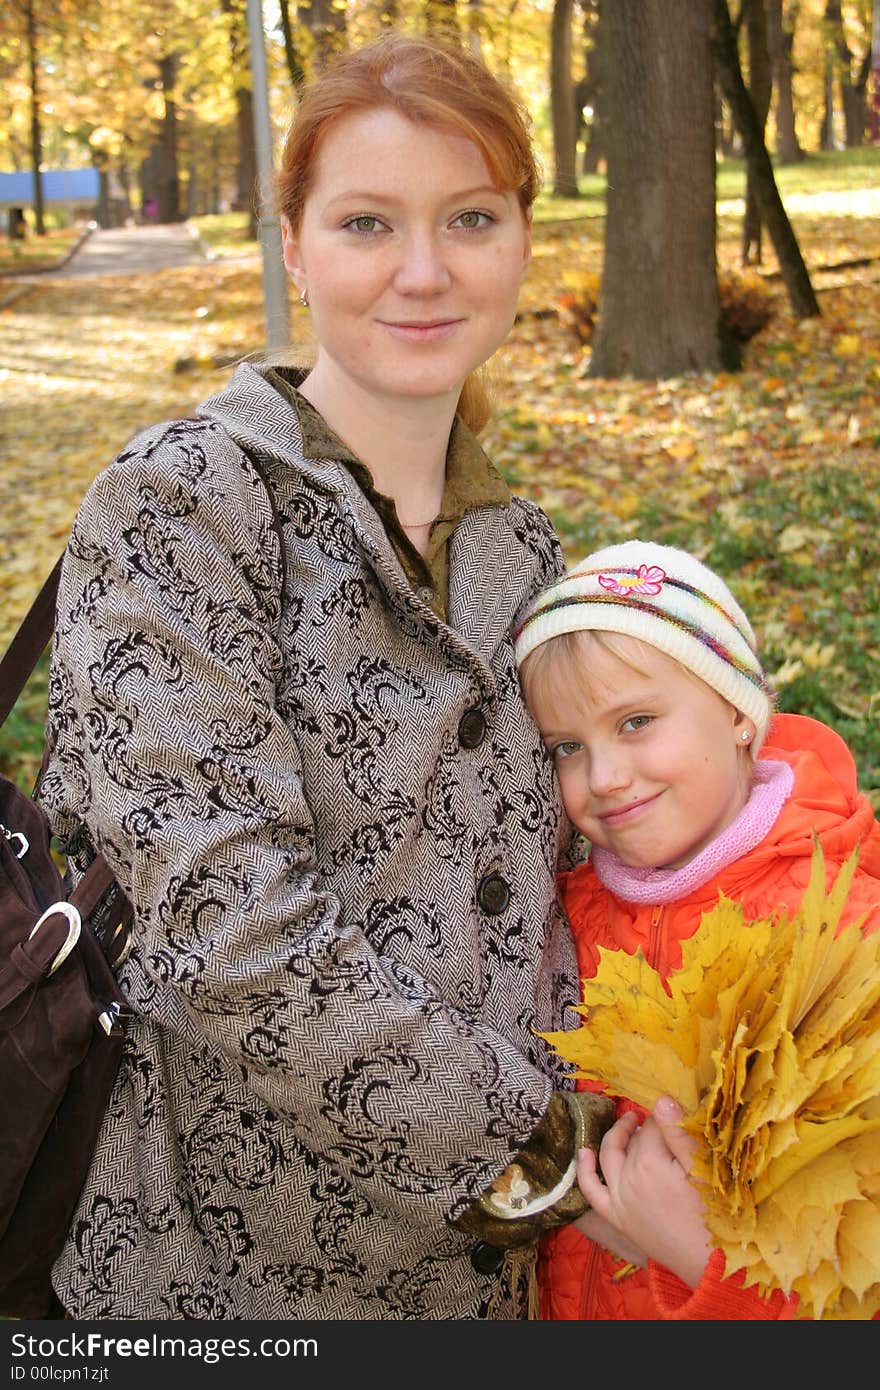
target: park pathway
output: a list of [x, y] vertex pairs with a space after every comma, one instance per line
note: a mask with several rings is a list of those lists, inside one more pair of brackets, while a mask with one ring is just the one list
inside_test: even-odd
[[84, 240], [69, 261], [59, 269], [43, 273], [39, 278], [44, 281], [98, 276], [140, 274], [199, 262], [205, 258], [205, 249], [197, 234], [187, 223], [176, 224], [138, 225], [109, 229], [96, 229]]

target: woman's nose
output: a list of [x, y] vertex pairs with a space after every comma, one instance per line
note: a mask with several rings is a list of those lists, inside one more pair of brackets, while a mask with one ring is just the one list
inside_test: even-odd
[[395, 287], [399, 292], [412, 295], [442, 293], [451, 285], [451, 276], [442, 247], [436, 236], [425, 232], [414, 232], [405, 238], [401, 251], [401, 256], [394, 278]]

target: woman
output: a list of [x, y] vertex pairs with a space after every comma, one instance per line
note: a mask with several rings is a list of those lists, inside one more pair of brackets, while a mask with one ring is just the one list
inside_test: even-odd
[[558, 544], [543, 513], [511, 495], [466, 426], [484, 418], [470, 378], [509, 332], [526, 263], [536, 174], [524, 120], [512, 97], [471, 57], [429, 41], [396, 37], [343, 58], [305, 94], [284, 152], [279, 188], [285, 262], [311, 312], [318, 352], [309, 372], [248, 364], [194, 416], [143, 432], [89, 489], [71, 535], [60, 600], [50, 702], [55, 751], [42, 796], [78, 868], [99, 845], [134, 903], [137, 934], [123, 978], [133, 1011], [125, 1062], [69, 1240], [53, 1274], [60, 1301], [76, 1318], [474, 1318], [497, 1296], [500, 1258], [585, 1209], [573, 1179], [577, 1147], [600, 1136], [558, 1076], [533, 1030], [558, 1027], [566, 1001], [577, 998], [571, 938], [554, 902], [554, 868], [569, 839], [549, 767], [520, 699], [509, 630], [517, 610], [562, 569]]

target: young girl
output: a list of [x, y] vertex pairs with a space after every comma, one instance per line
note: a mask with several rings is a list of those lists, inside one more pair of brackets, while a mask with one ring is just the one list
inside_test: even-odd
[[[681, 942], [691, 936], [721, 895], [740, 902], [750, 918], [798, 906], [809, 879], [815, 835], [823, 847], [829, 884], [856, 845], [861, 853], [843, 923], [867, 913], [866, 932], [880, 926], [880, 830], [867, 797], [858, 793], [853, 759], [837, 733], [810, 718], [777, 714], [748, 619], [724, 583], [693, 556], [675, 548], [635, 540], [597, 551], [546, 590], [531, 607], [515, 638], [524, 694], [554, 762], [567, 813], [592, 846], [589, 861], [560, 876], [562, 896], [575, 934], [582, 978], [596, 974], [600, 947], [641, 953], [665, 978], [681, 964]], [[599, 1150], [600, 1179], [594, 1154], [583, 1154], [578, 1180], [593, 1209], [572, 1227], [545, 1238], [541, 1274], [544, 1316], [559, 1319], [770, 1319], [795, 1316], [795, 1304], [778, 1293], [766, 1300], [735, 1276], [725, 1278], [723, 1253], [710, 1247], [699, 1194], [688, 1178], [693, 1142], [676, 1124], [682, 1114], [670, 1097], [662, 1097], [650, 1118], [625, 1101]]]

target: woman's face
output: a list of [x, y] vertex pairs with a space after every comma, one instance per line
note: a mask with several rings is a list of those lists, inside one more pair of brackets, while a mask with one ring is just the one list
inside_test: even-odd
[[321, 142], [301, 225], [295, 235], [282, 218], [285, 265], [300, 289], [307, 288], [318, 351], [314, 372], [328, 388], [350, 392], [353, 387], [375, 398], [450, 398], [456, 402], [465, 376], [488, 359], [505, 338], [513, 322], [521, 280], [530, 255], [530, 230], [516, 194], [495, 189], [482, 153], [470, 140], [442, 129], [413, 123], [388, 107], [342, 117], [328, 129]]

